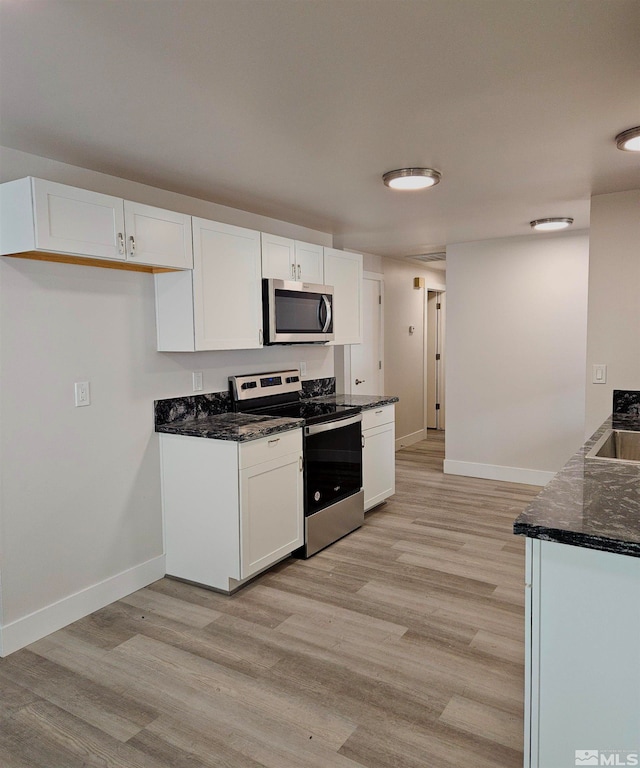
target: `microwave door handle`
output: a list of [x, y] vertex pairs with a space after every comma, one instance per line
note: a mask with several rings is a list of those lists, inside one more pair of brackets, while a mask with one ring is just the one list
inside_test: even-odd
[[323, 333], [326, 333], [331, 325], [332, 313], [331, 305], [326, 295], [322, 294], [322, 300], [325, 308], [326, 314], [326, 320], [322, 330]]

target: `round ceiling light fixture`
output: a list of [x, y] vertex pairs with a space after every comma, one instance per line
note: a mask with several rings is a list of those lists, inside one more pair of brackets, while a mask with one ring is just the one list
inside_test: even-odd
[[436, 170], [428, 168], [403, 168], [384, 173], [382, 177], [384, 184], [392, 189], [399, 190], [418, 190], [430, 187], [440, 182], [441, 178], [441, 173]]
[[531, 221], [530, 226], [537, 231], [555, 231], [565, 229], [573, 224], [573, 218], [565, 217], [556, 217], [552, 218], [544, 218]]
[[624, 131], [616, 136], [616, 144], [618, 149], [627, 151], [640, 152], [640, 126], [638, 126]]

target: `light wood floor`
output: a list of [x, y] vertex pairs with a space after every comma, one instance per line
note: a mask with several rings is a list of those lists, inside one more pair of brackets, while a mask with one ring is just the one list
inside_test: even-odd
[[365, 526], [307, 561], [288, 559], [231, 598], [166, 578], [0, 661], [0, 765], [4, 768], [74, 768], [84, 766], [170, 768], [518, 768], [522, 765], [524, 540], [511, 534], [512, 521], [538, 491], [535, 487], [442, 475], [443, 434], [433, 432], [427, 440], [397, 453], [397, 493], [391, 501], [367, 515]]

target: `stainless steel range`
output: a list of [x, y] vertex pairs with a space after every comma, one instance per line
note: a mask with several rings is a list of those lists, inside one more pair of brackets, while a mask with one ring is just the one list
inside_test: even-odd
[[308, 557], [361, 526], [364, 520], [364, 493], [362, 489], [362, 457], [361, 414], [358, 408], [301, 398], [302, 386], [299, 371], [293, 369], [276, 372], [230, 377], [230, 389], [234, 410], [276, 417], [290, 417], [303, 419], [305, 546], [295, 554]]

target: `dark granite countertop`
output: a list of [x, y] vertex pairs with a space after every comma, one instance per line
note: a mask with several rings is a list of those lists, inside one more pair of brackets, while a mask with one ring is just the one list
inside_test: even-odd
[[173, 421], [162, 425], [156, 425], [156, 432], [240, 442], [258, 439], [269, 435], [302, 427], [304, 423], [303, 419], [287, 418], [281, 418], [239, 413], [228, 412], [212, 415]]
[[358, 407], [362, 410], [367, 410], [399, 402], [399, 398], [395, 396], [375, 395], [343, 395], [333, 394], [312, 398], [313, 401], [319, 402], [323, 402], [352, 407]]
[[[305, 419], [290, 417], [276, 417], [232, 412], [228, 393], [220, 392], [155, 401], [155, 432], [241, 442], [258, 439], [275, 433], [303, 427]], [[323, 404], [344, 405], [364, 410], [398, 402], [398, 397], [327, 394], [327, 390], [335, 389], [335, 379], [312, 380], [306, 388], [304, 402]]]
[[640, 463], [626, 463], [585, 457], [604, 432], [612, 427], [640, 431], [640, 417], [616, 415], [607, 419], [603, 424], [517, 519], [514, 524], [514, 533], [534, 538], [627, 555], [640, 557]]

